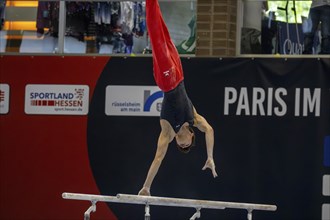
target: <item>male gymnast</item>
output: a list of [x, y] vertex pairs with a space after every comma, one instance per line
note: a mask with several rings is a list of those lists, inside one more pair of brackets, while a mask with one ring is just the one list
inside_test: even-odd
[[166, 154], [169, 143], [175, 139], [178, 147], [180, 151], [187, 153], [192, 145], [195, 137], [192, 127], [197, 127], [200, 131], [205, 133], [207, 156], [206, 162], [202, 170], [211, 169], [213, 177], [217, 177], [213, 158], [214, 132], [212, 128], [203, 116], [199, 115], [188, 97], [185, 89], [183, 71], [180, 58], [176, 48], [171, 39], [169, 33], [162, 16], [158, 2], [158, 0], [146, 0], [146, 19], [148, 31], [152, 47], [154, 77], [157, 85], [164, 93], [160, 118], [161, 131], [158, 140], [156, 153], [153, 161], [149, 169], [143, 188], [139, 191], [139, 195], [145, 195], [150, 196], [150, 187]]

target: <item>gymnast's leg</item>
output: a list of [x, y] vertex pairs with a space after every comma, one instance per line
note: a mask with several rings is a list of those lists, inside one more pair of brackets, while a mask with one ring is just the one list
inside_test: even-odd
[[157, 0], [146, 0], [146, 17], [148, 32], [152, 46], [154, 73], [155, 80], [158, 86], [164, 91], [169, 91], [175, 88], [183, 79], [183, 72], [180, 58], [176, 48], [172, 41], [168, 30], [162, 16], [159, 5]]

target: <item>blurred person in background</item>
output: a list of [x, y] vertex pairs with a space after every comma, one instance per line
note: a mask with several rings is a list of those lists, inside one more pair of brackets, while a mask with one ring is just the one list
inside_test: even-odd
[[313, 48], [315, 36], [318, 30], [319, 25], [321, 25], [320, 29], [321, 31], [321, 49], [319, 54], [330, 54], [330, 0], [313, 0], [311, 6], [307, 23], [308, 24], [304, 34], [304, 49], [303, 54], [312, 54], [317, 52], [315, 50], [313, 53]]

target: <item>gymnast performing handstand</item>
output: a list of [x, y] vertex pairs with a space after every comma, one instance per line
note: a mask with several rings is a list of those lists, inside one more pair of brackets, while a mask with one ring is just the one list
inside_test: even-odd
[[184, 80], [183, 71], [180, 58], [176, 48], [171, 39], [169, 33], [162, 16], [159, 5], [157, 0], [146, 0], [146, 17], [148, 32], [152, 46], [154, 78], [158, 86], [164, 93], [160, 118], [161, 131], [158, 140], [156, 153], [153, 161], [149, 169], [143, 188], [139, 191], [139, 195], [146, 195], [150, 196], [150, 187], [166, 154], [169, 144], [175, 139], [179, 150], [185, 153], [188, 153], [195, 139], [195, 135], [192, 127], [195, 127], [205, 134], [207, 157], [206, 163], [202, 169], [204, 170], [208, 168], [212, 171], [213, 177], [217, 177], [214, 160], [213, 159], [214, 133], [213, 129], [205, 119], [204, 117], [198, 114], [192, 103], [187, 95], [184, 84]]

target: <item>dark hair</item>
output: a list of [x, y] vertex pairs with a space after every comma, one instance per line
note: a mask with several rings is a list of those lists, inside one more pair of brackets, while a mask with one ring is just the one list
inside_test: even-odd
[[180, 152], [188, 154], [186, 153], [189, 153], [192, 146], [195, 146], [195, 133], [193, 129], [192, 127], [191, 129], [190, 125], [188, 128], [191, 133], [193, 134], [192, 138], [191, 145], [185, 148], [179, 147], [181, 146], [177, 144], [177, 147]]

